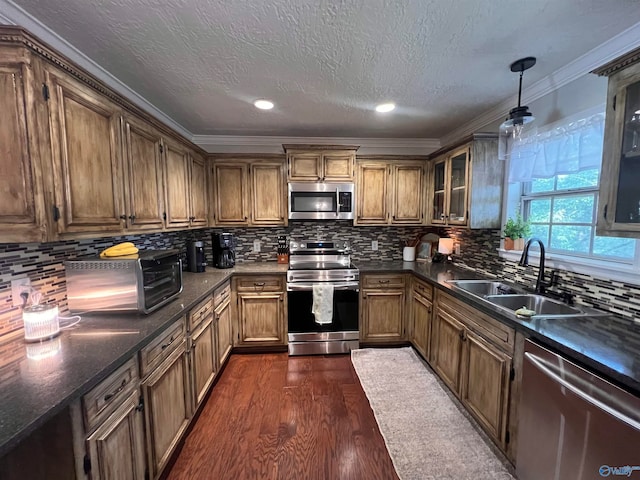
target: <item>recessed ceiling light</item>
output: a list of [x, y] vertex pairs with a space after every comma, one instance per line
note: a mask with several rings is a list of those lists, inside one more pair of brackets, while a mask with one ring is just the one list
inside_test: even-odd
[[254, 106], [260, 109], [265, 110], [269, 110], [273, 108], [274, 104], [270, 101], [262, 99], [254, 101]]
[[394, 103], [384, 103], [376, 106], [375, 109], [377, 112], [384, 113], [390, 112], [396, 108], [394, 107], [396, 107]]

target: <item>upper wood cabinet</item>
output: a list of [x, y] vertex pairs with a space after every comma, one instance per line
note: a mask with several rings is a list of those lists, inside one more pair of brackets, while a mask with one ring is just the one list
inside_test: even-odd
[[165, 203], [166, 223], [167, 227], [176, 228], [184, 228], [189, 226], [190, 222], [190, 194], [189, 185], [190, 179], [189, 164], [190, 160], [188, 150], [180, 144], [170, 141], [164, 142], [165, 180]]
[[403, 224], [416, 225], [422, 224], [424, 220], [424, 162], [420, 160], [401, 160], [393, 161], [358, 159], [357, 163], [356, 186], [356, 225], [377, 225], [386, 224], [399, 225]]
[[46, 84], [50, 94], [49, 102], [51, 133], [51, 144], [54, 167], [55, 220], [59, 234], [94, 232], [120, 232], [124, 230], [126, 216], [123, 198], [124, 177], [122, 169], [120, 123], [122, 110], [113, 103], [64, 73], [51, 67], [46, 68]]
[[[36, 106], [45, 104], [40, 91], [34, 88], [35, 83], [31, 57], [24, 49], [0, 47], [0, 110], [2, 117], [0, 124], [0, 143], [2, 150], [0, 161], [0, 243], [45, 241], [47, 234], [47, 217], [45, 212], [46, 204], [42, 181], [45, 174], [40, 156]], [[45, 132], [48, 125], [43, 125]]]
[[288, 172], [287, 177], [288, 182], [302, 182], [306, 181], [315, 182], [325, 181], [330, 182], [352, 182], [354, 178], [354, 164], [357, 146], [305, 145], [283, 145], [287, 155]]
[[141, 230], [152, 229], [161, 229], [164, 225], [163, 215], [164, 209], [164, 191], [162, 149], [162, 137], [160, 133], [148, 124], [130, 115], [125, 115], [123, 119], [125, 142], [126, 169], [128, 176], [126, 223], [129, 229]]
[[497, 136], [493, 134], [475, 134], [464, 144], [452, 149], [443, 149], [435, 153], [433, 158], [429, 163], [429, 203], [427, 224], [435, 225], [467, 226], [471, 228], [500, 228], [503, 183], [504, 179], [504, 162], [497, 159]]
[[0, 124], [0, 140], [4, 154], [0, 160], [0, 242], [49, 241], [161, 230], [167, 228], [203, 227], [208, 224], [206, 163], [196, 148], [54, 51], [18, 27], [0, 26], [0, 108], [3, 115]]
[[208, 197], [207, 192], [208, 178], [206, 164], [206, 160], [200, 155], [190, 151], [190, 226], [195, 227], [208, 226]]
[[212, 207], [215, 225], [228, 226], [238, 225], [259, 226], [287, 225], [287, 219], [285, 202], [286, 193], [283, 161], [275, 160], [227, 159], [220, 160], [216, 159], [212, 163], [213, 190], [212, 195]]
[[283, 166], [281, 162], [253, 162], [250, 166], [250, 177], [251, 181], [250, 196], [250, 220], [252, 225], [282, 225], [286, 224], [286, 185], [284, 179]]
[[624, 56], [596, 70], [595, 73], [609, 76], [607, 98], [604, 139], [602, 171], [600, 183], [600, 198], [598, 203], [597, 234], [630, 237], [640, 237], [640, 193], [637, 187], [640, 180], [640, 49], [636, 49]]
[[245, 163], [237, 163], [230, 161], [215, 161], [212, 166], [213, 186], [213, 209], [214, 223], [217, 225], [244, 225], [248, 224], [247, 205], [248, 191], [248, 165]]

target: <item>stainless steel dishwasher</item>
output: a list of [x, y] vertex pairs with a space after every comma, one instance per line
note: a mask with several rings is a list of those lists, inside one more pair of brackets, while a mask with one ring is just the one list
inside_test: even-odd
[[525, 345], [523, 368], [522, 393], [519, 411], [518, 438], [516, 472], [519, 480], [586, 479], [618, 478], [627, 477], [640, 479], [640, 399], [558, 355], [528, 340]]

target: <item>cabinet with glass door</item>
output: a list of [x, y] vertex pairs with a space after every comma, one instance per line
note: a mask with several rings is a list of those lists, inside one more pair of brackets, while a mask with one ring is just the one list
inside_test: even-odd
[[428, 198], [433, 203], [426, 209], [429, 213], [428, 224], [433, 225], [465, 226], [474, 229], [500, 228], [501, 216], [502, 190], [504, 178], [505, 162], [497, 159], [497, 135], [489, 133], [476, 133], [453, 145], [444, 148], [434, 153], [429, 165], [428, 179], [430, 177]]
[[607, 99], [604, 140], [599, 212], [597, 226], [598, 234], [607, 235], [640, 237], [640, 191], [637, 187], [640, 182], [640, 48], [624, 57], [602, 67], [594, 72], [609, 76]]
[[466, 146], [449, 154], [435, 159], [433, 169], [433, 210], [431, 220], [431, 224], [454, 225], [466, 225], [468, 215], [467, 198], [469, 147]]

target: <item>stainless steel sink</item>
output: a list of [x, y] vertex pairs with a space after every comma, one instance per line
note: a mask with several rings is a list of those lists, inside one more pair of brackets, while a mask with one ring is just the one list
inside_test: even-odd
[[601, 316], [607, 313], [587, 307], [569, 305], [553, 298], [535, 293], [530, 293], [497, 280], [450, 280], [446, 281], [461, 291], [478, 299], [499, 308], [505, 312], [516, 317], [515, 311], [524, 307], [535, 312], [534, 318], [559, 318], [577, 316]]
[[491, 295], [484, 297], [487, 301], [497, 306], [514, 312], [519, 309], [524, 308], [535, 311], [535, 316], [550, 316], [583, 315], [586, 313], [581, 309], [541, 295], [535, 294], [517, 294], [513, 295]]
[[520, 291], [506, 284], [499, 281], [485, 280], [449, 280], [448, 283], [456, 286], [467, 292], [480, 297], [496, 295], [513, 294], [520, 293]]

